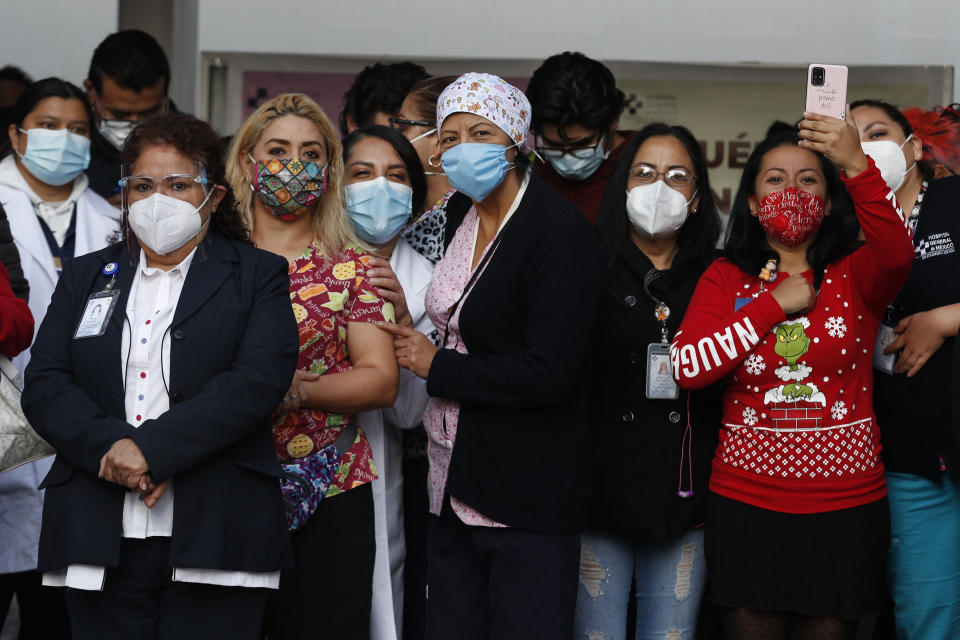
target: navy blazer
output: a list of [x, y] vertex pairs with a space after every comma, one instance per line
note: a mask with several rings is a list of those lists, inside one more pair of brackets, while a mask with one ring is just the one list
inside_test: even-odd
[[[176, 567], [268, 572], [289, 566], [291, 555], [279, 483], [280, 467], [273, 450], [270, 417], [289, 387], [297, 362], [299, 339], [290, 301], [287, 262], [277, 255], [230, 241], [211, 231], [201, 245], [190, 266], [166, 340], [170, 346], [169, 411], [135, 428], [126, 422], [121, 342], [127, 299], [138, 259], [120, 243], [66, 262], [32, 351], [21, 404], [31, 424], [59, 453], [42, 486], [46, 491], [39, 550], [39, 570], [57, 570], [75, 562], [112, 567], [119, 563], [125, 488], [98, 478], [100, 459], [117, 440], [130, 437], [141, 448], [156, 483], [174, 477], [176, 490], [170, 564]], [[110, 261], [119, 264], [119, 297], [104, 336], [79, 339], [73, 337], [90, 294], [103, 290], [110, 278], [101, 271]]]

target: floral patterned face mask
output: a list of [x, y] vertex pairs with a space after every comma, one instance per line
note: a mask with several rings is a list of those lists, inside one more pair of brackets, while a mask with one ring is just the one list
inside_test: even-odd
[[285, 159], [274, 158], [266, 162], [256, 161], [258, 173], [256, 185], [251, 186], [259, 200], [271, 210], [275, 216], [286, 221], [294, 220], [319, 198], [325, 192], [327, 185], [327, 165], [320, 167], [317, 163], [310, 161], [304, 162], [297, 158]]

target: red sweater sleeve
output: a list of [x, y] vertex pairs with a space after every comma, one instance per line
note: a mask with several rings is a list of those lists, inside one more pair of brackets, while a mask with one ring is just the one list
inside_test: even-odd
[[12, 358], [30, 346], [33, 338], [34, 321], [26, 301], [16, 297], [12, 290], [9, 275], [4, 265], [0, 262], [0, 353], [7, 357]]
[[765, 334], [786, 318], [783, 310], [769, 292], [764, 292], [736, 311], [737, 295], [744, 282], [743, 274], [738, 268], [723, 258], [714, 262], [699, 281], [680, 327], [671, 346], [671, 353], [674, 375], [680, 386], [687, 389], [701, 389], [720, 380], [734, 369], [760, 342]]
[[868, 158], [869, 169], [851, 179], [841, 176], [854, 203], [857, 216], [866, 242], [851, 255], [851, 273], [855, 275], [855, 284], [868, 307], [877, 312], [881, 313], [902, 287], [909, 273], [914, 254], [911, 232], [905, 216], [894, 195], [886, 185], [872, 159]]

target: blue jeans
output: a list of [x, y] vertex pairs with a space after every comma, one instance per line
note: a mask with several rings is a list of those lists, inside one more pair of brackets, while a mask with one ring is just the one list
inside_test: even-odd
[[593, 531], [582, 535], [580, 576], [575, 623], [575, 640], [626, 640], [633, 637], [627, 635], [627, 612], [631, 583], [635, 579], [637, 602], [635, 639], [640, 640], [681, 640], [694, 638], [698, 613], [705, 589], [707, 572], [704, 554], [703, 528], [690, 530], [676, 540], [630, 540], [608, 533]]
[[923, 477], [911, 474], [888, 472], [886, 476], [891, 514], [891, 543], [888, 567], [888, 579], [893, 600], [897, 635], [900, 640], [943, 640], [960, 638], [960, 486], [944, 472], [940, 486]]

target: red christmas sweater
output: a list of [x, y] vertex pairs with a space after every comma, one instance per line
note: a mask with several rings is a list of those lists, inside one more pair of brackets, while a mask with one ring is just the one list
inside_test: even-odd
[[[842, 176], [854, 203], [866, 243], [826, 268], [814, 308], [803, 316], [788, 318], [770, 292], [790, 275], [784, 272], [761, 293], [758, 274], [746, 273], [725, 259], [718, 260], [702, 275], [671, 349], [674, 373], [681, 387], [697, 390], [723, 379], [723, 415], [719, 443], [713, 462], [710, 489], [720, 495], [769, 510], [791, 513], [816, 513], [848, 508], [880, 499], [886, 495], [879, 433], [872, 405], [872, 354], [880, 318], [908, 276], [914, 250], [904, 215], [871, 160], [869, 169], [852, 179]], [[813, 272], [803, 273], [812, 283]]]

